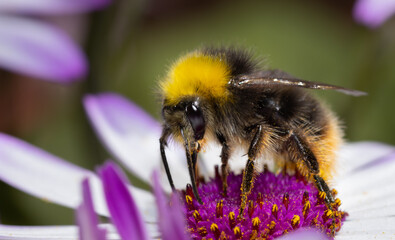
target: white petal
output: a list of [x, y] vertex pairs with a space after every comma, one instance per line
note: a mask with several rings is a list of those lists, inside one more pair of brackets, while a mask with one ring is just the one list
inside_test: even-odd
[[14, 226], [0, 225], [0, 239], [76, 239], [78, 235], [78, 228], [75, 226], [41, 226], [37, 227], [27, 226]]
[[344, 225], [343, 225], [341, 230], [336, 237], [336, 240], [350, 240], [373, 239], [378, 239], [383, 240], [390, 239], [394, 239], [395, 235], [395, 229], [394, 231], [395, 221], [395, 216], [383, 218], [369, 218], [361, 219], [350, 221], [345, 221]]
[[339, 167], [340, 175], [348, 175], [348, 173], [374, 160], [389, 154], [395, 150], [393, 146], [375, 142], [358, 142], [356, 143], [349, 143], [344, 145], [340, 150], [338, 155], [339, 157]]
[[[161, 126], [152, 118], [140, 108], [125, 98], [119, 95], [111, 93], [104, 93], [95, 95], [89, 95], [85, 97], [84, 104], [87, 114], [102, 142], [107, 146], [108, 150], [130, 170], [146, 182], [150, 182], [150, 177], [154, 169], [158, 169], [162, 167], [159, 146], [159, 140], [161, 132]], [[185, 153], [173, 151], [170, 151], [173, 147], [171, 143], [169, 147], [166, 151], [169, 164], [174, 181], [178, 187], [184, 187], [188, 178], [186, 167]]]
[[[78, 228], [75, 226], [20, 226], [4, 225], [0, 225], [0, 240], [24, 239], [33, 240], [67, 240], [71, 239], [76, 240], [78, 237]], [[106, 229], [107, 234], [106, 235], [106, 240], [121, 240], [116, 230], [113, 225], [109, 224], [99, 224], [100, 228]], [[158, 238], [159, 234], [157, 230], [157, 225], [151, 223], [146, 225], [148, 231], [152, 239], [153, 238]]]
[[[81, 201], [81, 183], [84, 177], [89, 177], [94, 201], [95, 209], [99, 214], [108, 215], [100, 179], [92, 172], [69, 163], [40, 149], [18, 139], [2, 133], [0, 133], [0, 179], [16, 188], [35, 196], [58, 204], [73, 208], [77, 207]], [[143, 190], [131, 187], [133, 195], [144, 217], [148, 221], [152, 221], [156, 219], [151, 206], [154, 202], [152, 194]]]
[[[55, 240], [66, 239], [78, 239], [78, 227], [74, 226], [18, 226], [4, 225], [0, 225], [0, 239], [27, 239], [31, 240], [35, 239], [39, 240], [40, 239], [50, 240], [51, 239]], [[107, 239], [120, 239], [118, 235], [112, 225], [108, 224], [101, 224], [100, 227], [107, 230]]]
[[371, 239], [375, 238], [382, 239], [389, 239], [395, 236], [395, 217], [395, 182], [393, 180], [395, 169], [395, 160], [394, 147], [382, 144], [374, 143], [358, 143], [354, 144], [350, 144], [343, 149], [342, 161], [344, 161], [345, 170], [336, 187], [339, 193], [339, 197], [342, 201], [341, 209], [345, 210], [349, 214], [341, 230], [337, 239]]

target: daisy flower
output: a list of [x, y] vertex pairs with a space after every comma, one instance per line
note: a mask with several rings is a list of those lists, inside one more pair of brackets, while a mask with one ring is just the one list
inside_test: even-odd
[[0, 3], [0, 67], [15, 72], [51, 81], [68, 82], [75, 80], [84, 76], [87, 71], [87, 61], [85, 55], [77, 45], [71, 40], [69, 36], [60, 29], [44, 21], [38, 19], [33, 16], [49, 16], [82, 13], [101, 8], [109, 4], [112, 0], [36, 0], [32, 1], [28, 0], [2, 0]]
[[395, 0], [358, 0], [355, 4], [353, 11], [354, 18], [359, 22], [369, 27], [374, 28], [379, 26], [391, 17], [395, 12]]
[[[319, 198], [313, 188], [307, 195], [309, 186], [296, 176], [276, 175], [264, 171], [258, 178], [265, 182], [272, 182], [274, 186], [265, 186], [261, 189], [254, 188], [254, 201], [246, 217], [249, 222], [232, 224], [232, 197], [237, 196], [238, 188], [230, 188], [229, 197], [222, 203], [214, 200], [217, 188], [214, 166], [219, 163], [219, 150], [214, 148], [208, 151], [202, 159], [202, 169], [207, 182], [199, 187], [202, 196], [206, 193], [207, 200], [203, 206], [199, 206], [185, 186], [188, 181], [184, 152], [175, 150], [168, 153], [169, 163], [177, 188], [186, 190], [181, 193], [186, 221], [186, 231], [194, 238], [204, 235], [221, 238], [223, 234], [233, 234], [234, 238], [245, 238], [255, 231], [261, 236], [265, 231], [275, 237], [282, 235], [286, 229], [295, 229], [302, 228], [304, 223], [315, 221], [313, 211], [320, 211]], [[342, 202], [340, 209], [349, 213], [335, 239], [369, 239], [374, 237], [389, 238], [395, 234], [393, 229], [395, 209], [394, 205], [395, 183], [392, 178], [395, 167], [395, 148], [384, 144], [368, 142], [346, 144], [339, 152], [339, 175], [332, 185], [337, 189], [339, 198]], [[110, 201], [104, 197], [102, 182], [95, 173], [71, 164], [25, 142], [4, 134], [0, 134], [0, 179], [17, 188], [48, 201], [75, 208], [81, 203], [81, 181], [88, 176], [92, 194], [92, 198], [95, 211], [103, 216], [109, 216], [107, 208]], [[89, 95], [84, 100], [85, 109], [99, 137], [111, 153], [127, 168], [146, 182], [150, 182], [152, 172], [161, 167], [159, 149], [160, 124], [135, 105], [117, 94], [105, 93], [96, 95]], [[127, 185], [150, 237], [157, 237], [165, 233], [157, 231], [159, 225], [168, 223], [159, 217], [153, 206], [158, 205], [160, 217], [163, 204], [156, 204], [152, 192]], [[0, 238], [13, 239], [9, 236], [34, 239], [47, 239], [75, 237], [78, 231], [74, 226], [38, 227], [23, 227], [0, 225]], [[235, 172], [230, 177], [232, 183], [239, 184], [240, 167], [245, 159], [233, 159], [231, 168]], [[280, 187], [289, 190], [280, 190], [281, 201], [274, 198], [269, 201], [264, 190], [270, 189], [270, 194]], [[108, 230], [107, 235], [117, 237], [113, 225], [105, 224], [99, 226]], [[276, 226], [270, 230], [270, 220], [269, 226], [262, 224], [268, 218], [276, 222]], [[325, 225], [326, 219], [322, 214], [316, 221]], [[293, 201], [296, 205], [290, 214], [286, 212], [287, 204], [290, 209]], [[308, 200], [310, 207], [305, 217], [303, 210]], [[167, 183], [165, 175], [161, 172], [159, 182]], [[297, 238], [293, 235], [285, 234], [283, 238]], [[297, 192], [301, 185], [304, 191]], [[306, 234], [306, 232], [297, 232], [294, 234]], [[114, 216], [110, 213], [115, 225]], [[264, 214], [266, 218], [258, 218]], [[276, 230], [283, 231], [279, 235]], [[279, 218], [286, 221], [278, 222]], [[113, 199], [113, 203], [119, 200]]]

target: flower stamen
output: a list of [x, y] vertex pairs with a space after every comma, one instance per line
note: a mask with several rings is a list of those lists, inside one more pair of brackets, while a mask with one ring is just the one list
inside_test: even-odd
[[212, 223], [210, 227], [211, 232], [213, 232], [215, 236], [216, 240], [217, 239], [220, 237], [221, 233], [219, 230], [218, 225], [214, 223]]
[[242, 237], [242, 233], [239, 227], [237, 225], [233, 230], [234, 235], [236, 239], [241, 239]]
[[277, 216], [278, 212], [278, 208], [277, 204], [273, 204], [271, 211], [273, 216], [277, 219], [278, 219], [278, 214]]
[[216, 217], [218, 218], [222, 218], [223, 214], [223, 200], [222, 200], [218, 202], [217, 201], [216, 210]]
[[291, 224], [294, 229], [298, 227], [300, 223], [300, 217], [298, 215], [294, 215], [291, 221]]

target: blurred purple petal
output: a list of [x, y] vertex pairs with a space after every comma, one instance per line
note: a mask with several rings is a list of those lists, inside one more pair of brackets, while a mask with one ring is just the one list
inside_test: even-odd
[[127, 178], [119, 168], [113, 162], [109, 162], [99, 169], [99, 173], [103, 182], [104, 191], [108, 208], [109, 209], [112, 221], [116, 227], [122, 239], [135, 240], [149, 240], [143, 220], [137, 207], [127, 187]]
[[[87, 95], [84, 99], [84, 106], [88, 116], [98, 135], [101, 140], [111, 153], [135, 174], [147, 182], [149, 182], [153, 170], [161, 167], [159, 145], [159, 139], [161, 132], [161, 125], [136, 105], [127, 99], [120, 95], [112, 93], [104, 93], [95, 95]], [[175, 176], [185, 176], [184, 181], [175, 181], [183, 183], [188, 179], [187, 171], [185, 166], [186, 162], [182, 153], [178, 155], [168, 151], [169, 164], [172, 172]], [[182, 160], [181, 164], [178, 160]]]
[[354, 18], [359, 22], [369, 27], [374, 28], [379, 26], [392, 16], [395, 12], [395, 0], [358, 0], [355, 5], [353, 11]]
[[277, 239], [280, 240], [328, 240], [330, 239], [326, 234], [319, 231], [315, 229], [309, 228], [305, 228], [307, 229], [302, 229], [286, 234], [279, 238]]
[[84, 55], [76, 44], [64, 33], [55, 27], [41, 21], [5, 15], [0, 15], [0, 67], [23, 74], [51, 81], [64, 82], [71, 82], [83, 77], [87, 72], [87, 61]]
[[[72, 208], [76, 208], [81, 202], [81, 181], [88, 176], [91, 184], [95, 209], [99, 214], [108, 216], [108, 213], [100, 179], [92, 172], [72, 164], [61, 159], [23, 141], [0, 132], [0, 179], [14, 187], [39, 198]], [[147, 221], [154, 221], [156, 217], [152, 208], [148, 203], [154, 203], [153, 195], [146, 191], [131, 187], [137, 203]]]
[[97, 216], [94, 210], [90, 187], [89, 182], [87, 178], [82, 181], [82, 189], [83, 201], [77, 209], [76, 214], [77, 221], [79, 228], [79, 232], [80, 240], [93, 240], [91, 239], [100, 240], [106, 240], [106, 231], [99, 228], [99, 221]]
[[170, 209], [167, 199], [163, 193], [161, 186], [159, 182], [159, 177], [157, 172], [155, 171], [153, 175], [153, 188], [157, 203], [157, 206], [159, 214], [159, 220], [158, 222], [161, 234], [162, 239], [167, 240], [186, 240], [190, 239], [185, 235], [185, 218], [183, 217], [182, 210], [179, 200], [179, 196], [177, 194], [173, 194], [172, 200], [172, 209]]
[[71, 13], [78, 13], [85, 12], [104, 7], [111, 3], [111, 0], [33, 0], [11, 0], [7, 1], [0, 1], [0, 12], [22, 13], [25, 14], [49, 14], [53, 15]]

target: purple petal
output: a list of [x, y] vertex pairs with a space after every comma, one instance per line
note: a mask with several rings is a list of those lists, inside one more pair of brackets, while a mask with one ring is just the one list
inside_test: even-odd
[[[135, 174], [147, 182], [149, 182], [151, 173], [162, 165], [160, 161], [159, 140], [161, 132], [161, 128], [158, 122], [157, 122], [140, 108], [122, 96], [112, 93], [104, 93], [95, 95], [89, 95], [84, 98], [84, 103], [85, 109], [90, 120], [101, 140], [111, 153]], [[170, 168], [175, 177], [180, 176], [184, 176], [184, 181], [175, 181], [184, 183], [188, 178], [186, 169], [185, 164], [184, 154], [167, 151]]]
[[108, 162], [99, 170], [99, 173], [103, 182], [104, 191], [108, 208], [109, 209], [112, 221], [116, 227], [122, 239], [135, 240], [144, 240], [149, 239], [143, 221], [136, 205], [127, 187], [127, 180], [123, 173], [114, 163]]
[[159, 174], [155, 171], [153, 175], [153, 187], [157, 203], [158, 210], [159, 214], [159, 226], [161, 234], [162, 239], [167, 240], [185, 240], [189, 239], [185, 234], [185, 219], [182, 214], [182, 210], [181, 205], [179, 201], [179, 197], [177, 194], [173, 194], [171, 201], [172, 201], [172, 209], [171, 209], [165, 196], [162, 191], [161, 186], [159, 182]]
[[374, 28], [379, 26], [385, 22], [389, 18], [394, 14], [395, 10], [395, 0], [358, 0], [355, 5], [353, 11], [354, 18], [359, 22], [368, 26], [369, 27]]
[[84, 76], [87, 71], [87, 61], [84, 55], [76, 44], [64, 33], [55, 27], [41, 21], [19, 17], [0, 15], [0, 67], [23, 74], [51, 81], [63, 82], [65, 83], [74, 81]]
[[8, 1], [0, 1], [0, 12], [22, 13], [25, 14], [48, 14], [52, 15], [72, 13], [78, 13], [85, 12], [104, 7], [111, 3], [111, 0], [33, 0], [35, 1], [27, 0], [12, 0]]
[[301, 229], [287, 234], [277, 239], [280, 240], [329, 240], [330, 238], [325, 234], [315, 229]]
[[[88, 176], [91, 184], [95, 209], [100, 215], [108, 215], [107, 209], [100, 179], [92, 172], [69, 163], [38, 148], [31, 145], [18, 139], [2, 133], [0, 133], [0, 179], [14, 187], [39, 198], [72, 208], [76, 208], [81, 202], [81, 181]], [[148, 192], [143, 190], [130, 187], [143, 214], [146, 221], [154, 221], [156, 217], [152, 208], [149, 204], [154, 202], [153, 196]]]
[[84, 179], [82, 183], [83, 202], [81, 204], [77, 209], [76, 214], [77, 222], [80, 230], [79, 231], [80, 240], [93, 240], [91, 239], [100, 240], [106, 240], [106, 230], [98, 228], [99, 221], [97, 216], [94, 210], [90, 187], [88, 179]]

